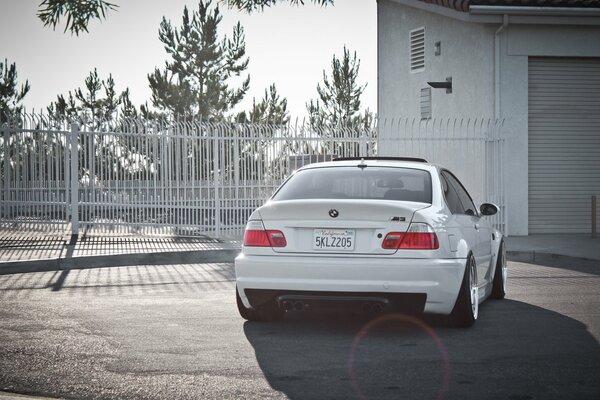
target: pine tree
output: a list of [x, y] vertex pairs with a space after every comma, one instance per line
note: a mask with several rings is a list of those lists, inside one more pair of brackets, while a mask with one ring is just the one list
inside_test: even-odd
[[96, 68], [85, 78], [84, 87], [69, 91], [66, 96], [61, 94], [57, 95], [57, 100], [49, 105], [47, 109], [51, 123], [61, 126], [71, 121], [78, 121], [81, 131], [88, 133], [79, 137], [79, 147], [81, 154], [87, 155], [80, 158], [79, 178], [87, 182], [95, 182], [98, 176], [102, 176], [107, 170], [123, 173], [140, 174], [144, 171], [139, 161], [150, 155], [140, 153], [141, 149], [146, 148], [143, 136], [137, 142], [137, 146], [131, 146], [130, 135], [102, 135], [96, 132], [127, 132], [133, 134], [132, 130], [138, 126], [125, 119], [129, 117], [136, 118], [145, 111], [141, 106], [139, 112], [130, 100], [130, 93], [128, 88], [121, 92], [117, 93], [115, 81], [110, 73], [107, 79], [100, 78]]
[[30, 86], [27, 80], [26, 82], [19, 87], [17, 69], [15, 63], [9, 64], [5, 58], [4, 62], [0, 62], [0, 123], [15, 115], [20, 114], [22, 110], [21, 102], [30, 90]]
[[88, 32], [88, 24], [92, 19], [105, 20], [109, 11], [114, 11], [119, 6], [103, 0], [43, 0], [39, 6], [37, 16], [44, 24], [44, 26], [49, 26], [55, 29], [63, 15], [67, 19], [64, 32], [69, 31], [77, 36], [82, 32]]
[[117, 115], [125, 117], [136, 117], [138, 112], [130, 99], [130, 95], [128, 87], [118, 95], [115, 88], [115, 82], [111, 74], [105, 79], [100, 79], [96, 68], [85, 79], [85, 88], [78, 88], [69, 92], [66, 98], [61, 94], [57, 95], [57, 100], [49, 105], [47, 109], [49, 114], [59, 121], [77, 116], [79, 120], [90, 124], [93, 128], [97, 129], [102, 126], [107, 127], [114, 127]]
[[[366, 132], [372, 129], [373, 115], [369, 110], [361, 111], [361, 96], [367, 85], [358, 85], [358, 75], [360, 67], [360, 62], [355, 52], [351, 55], [350, 51], [344, 46], [342, 60], [338, 59], [334, 54], [331, 64], [331, 71], [329, 76], [323, 70], [323, 86], [317, 84], [318, 99], [312, 100], [306, 105], [311, 125], [320, 135], [335, 138], [340, 138], [346, 135], [349, 127], [353, 133], [359, 130]], [[343, 156], [348, 149], [341, 144], [333, 141], [323, 143], [322, 147], [326, 154], [332, 155]], [[358, 146], [353, 153], [359, 154]]]
[[[279, 4], [288, 3], [295, 6], [304, 5], [306, 0], [222, 0], [221, 2], [227, 3], [231, 8], [235, 8], [249, 12], [256, 11], [262, 11], [266, 8]], [[333, 5], [335, 0], [311, 0], [312, 3], [317, 4], [323, 6]]]
[[355, 51], [351, 57], [350, 51], [344, 46], [343, 52], [343, 56], [341, 60], [334, 55], [332, 59], [330, 76], [329, 77], [324, 69], [323, 74], [323, 86], [317, 84], [318, 99], [307, 104], [307, 109], [312, 124], [319, 126], [326, 126], [331, 128], [342, 125], [356, 124], [362, 122], [365, 117], [360, 115], [361, 96], [367, 85], [358, 85], [357, 79], [360, 67], [360, 61], [357, 56]]
[[172, 60], [167, 61], [164, 70], [157, 69], [148, 76], [154, 106], [173, 115], [199, 115], [206, 118], [222, 120], [230, 110], [240, 102], [248, 90], [250, 78], [246, 77], [238, 88], [231, 87], [232, 78], [238, 77], [246, 70], [249, 61], [245, 53], [245, 40], [243, 28], [239, 22], [235, 25], [231, 38], [225, 36], [222, 40], [218, 40], [218, 27], [222, 18], [218, 7], [211, 7], [211, 1], [200, 0], [197, 11], [190, 13], [186, 6], [183, 11], [182, 26], [175, 27], [163, 17], [159, 31], [159, 38]]
[[248, 112], [243, 112], [238, 115], [237, 120], [238, 122], [249, 123], [267, 123], [279, 125], [284, 125], [288, 123], [290, 118], [287, 108], [287, 99], [281, 97], [277, 91], [275, 84], [274, 83], [267, 89], [265, 89], [264, 97], [257, 103], [255, 97], [253, 100], [252, 109]]
[[[115, 11], [119, 5], [102, 0], [44, 0], [39, 4], [37, 15], [39, 19], [43, 22], [44, 26], [49, 26], [55, 29], [60, 22], [61, 18], [66, 18], [66, 22], [64, 32], [69, 31], [77, 36], [83, 32], [88, 32], [88, 26], [90, 22], [95, 19], [100, 21], [105, 20], [110, 11]], [[256, 11], [260, 11], [279, 3], [288, 3], [294, 5], [304, 5], [304, 0], [220, 0], [221, 3], [227, 4], [230, 8], [235, 8], [249, 12]], [[334, 0], [312, 0], [312, 3], [324, 6], [333, 4]]]

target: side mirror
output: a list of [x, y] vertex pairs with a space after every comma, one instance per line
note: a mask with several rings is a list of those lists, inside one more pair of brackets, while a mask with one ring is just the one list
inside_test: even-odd
[[480, 207], [480, 211], [483, 216], [489, 216], [494, 215], [498, 212], [498, 208], [499, 207], [494, 204], [490, 203], [482, 203]]

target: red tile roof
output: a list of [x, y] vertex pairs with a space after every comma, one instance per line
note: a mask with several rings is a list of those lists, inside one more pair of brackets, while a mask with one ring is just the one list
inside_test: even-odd
[[468, 12], [470, 5], [503, 6], [518, 6], [541, 7], [568, 7], [573, 8], [577, 7], [588, 8], [600, 8], [600, 0], [420, 0], [420, 1], [454, 9], [458, 11]]

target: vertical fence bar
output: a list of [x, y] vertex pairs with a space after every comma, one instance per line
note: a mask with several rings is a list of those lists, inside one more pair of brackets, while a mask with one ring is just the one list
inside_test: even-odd
[[591, 236], [592, 238], [596, 238], [597, 228], [597, 219], [596, 221], [597, 215], [597, 199], [595, 195], [592, 195], [591, 200], [591, 225], [592, 223], [591, 230]]
[[78, 192], [79, 188], [78, 175], [78, 142], [79, 128], [77, 122], [73, 122], [71, 125], [71, 135], [70, 139], [71, 143], [70, 174], [71, 206], [71, 229], [72, 239], [79, 234], [79, 221]]
[[214, 221], [215, 237], [220, 239], [221, 231], [221, 224], [220, 220], [221, 208], [219, 190], [219, 166], [220, 168], [219, 159], [219, 143], [220, 139], [219, 137], [218, 130], [213, 127], [212, 131], [213, 147], [213, 177], [214, 183]]
[[10, 164], [10, 134], [9, 130], [7, 126], [3, 124], [0, 127], [2, 130], [3, 141], [4, 151], [4, 170], [3, 179], [4, 183], [3, 192], [4, 190], [3, 199], [4, 206], [3, 215], [3, 219], [8, 220], [9, 211], [10, 187], [11, 183]]

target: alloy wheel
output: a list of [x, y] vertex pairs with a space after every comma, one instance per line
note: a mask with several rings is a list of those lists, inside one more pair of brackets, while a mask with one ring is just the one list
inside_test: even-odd
[[470, 295], [470, 300], [472, 313], [475, 320], [478, 316], [478, 290], [476, 272], [476, 266], [475, 261], [472, 256], [469, 262], [469, 273]]

